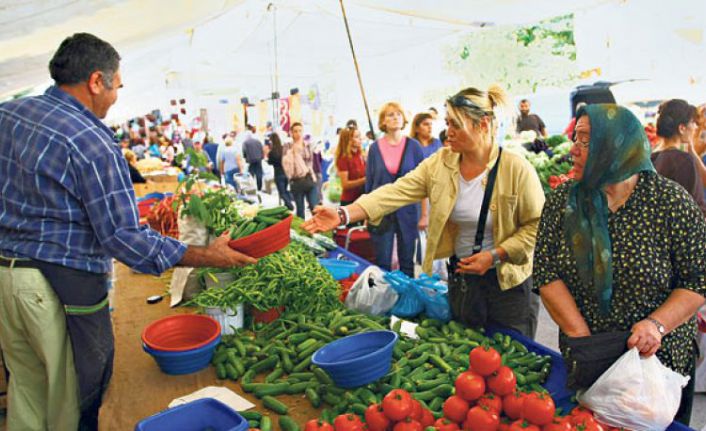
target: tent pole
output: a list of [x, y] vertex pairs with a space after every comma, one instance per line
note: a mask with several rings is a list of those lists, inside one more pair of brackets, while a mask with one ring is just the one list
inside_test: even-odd
[[350, 48], [353, 58], [358, 81], [369, 125], [370, 131], [375, 137], [375, 134], [368, 104], [364, 88], [356, 55], [354, 49], [344, 5], [343, 0], [339, 0], [340, 5], [349, 43]]

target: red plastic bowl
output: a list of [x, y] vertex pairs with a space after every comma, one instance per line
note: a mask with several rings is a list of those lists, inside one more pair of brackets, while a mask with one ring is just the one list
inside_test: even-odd
[[196, 349], [204, 346], [216, 339], [221, 334], [221, 328], [219, 323], [214, 319], [206, 315], [184, 314], [179, 314], [166, 317], [153, 322], [146, 327], [142, 334], [142, 340], [145, 345], [154, 350], [166, 351], [184, 351]]
[[246, 255], [256, 258], [264, 257], [286, 247], [290, 242], [290, 228], [293, 217], [292, 214], [278, 223], [246, 237], [230, 241], [229, 246], [233, 249]]

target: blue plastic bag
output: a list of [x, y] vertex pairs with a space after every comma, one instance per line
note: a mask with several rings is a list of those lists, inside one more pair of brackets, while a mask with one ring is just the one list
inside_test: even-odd
[[425, 313], [428, 317], [442, 321], [447, 323], [451, 318], [451, 312], [448, 297], [448, 286], [441, 282], [438, 275], [429, 278], [425, 273], [416, 281], [419, 288], [419, 295], [424, 303]]
[[401, 317], [414, 317], [423, 311], [425, 307], [424, 303], [419, 293], [419, 289], [414, 280], [403, 273], [399, 271], [396, 271], [385, 274], [384, 278], [397, 293], [399, 297], [391, 311], [393, 315]]

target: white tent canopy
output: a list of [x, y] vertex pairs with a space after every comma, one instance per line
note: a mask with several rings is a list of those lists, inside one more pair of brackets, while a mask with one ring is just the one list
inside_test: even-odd
[[[255, 101], [268, 97], [275, 88], [284, 96], [295, 86], [304, 92], [316, 83], [324, 106], [341, 117], [362, 117], [362, 105], [338, 0], [176, 0], [168, 2], [156, 0], [44, 0], [3, 2], [0, 32], [0, 99], [31, 87], [41, 88], [49, 83], [47, 62], [63, 38], [78, 31], [90, 32], [112, 43], [122, 55], [121, 69], [125, 86], [110, 117], [127, 118], [167, 104], [168, 99], [186, 97], [194, 107], [235, 104], [244, 95]], [[571, 12], [575, 13], [576, 36], [581, 69], [603, 68], [604, 76], [620, 78], [642, 77], [650, 64], [663, 76], [666, 68], [658, 65], [661, 54], [646, 60], [639, 55], [651, 56], [649, 46], [639, 53], [629, 47], [645, 43], [638, 38], [650, 35], [649, 44], [666, 28], [688, 40], [693, 52], [703, 52], [704, 10], [706, 3], [700, 0], [675, 0], [667, 3], [656, 0], [435, 0], [344, 0], [366, 90], [373, 107], [387, 100], [399, 100], [415, 109], [422, 109], [423, 95], [430, 88], [458, 88], [465, 83], [444, 68], [445, 57], [440, 47], [466, 33], [497, 25], [527, 23]], [[664, 23], [657, 17], [678, 10], [686, 11], [677, 16], [695, 16], [681, 28], [679, 23]], [[694, 70], [692, 80], [706, 80], [702, 71]], [[680, 52], [677, 48], [668, 55], [672, 64]], [[277, 55], [273, 51], [276, 19]], [[619, 57], [629, 55], [630, 62], [623, 62]]]

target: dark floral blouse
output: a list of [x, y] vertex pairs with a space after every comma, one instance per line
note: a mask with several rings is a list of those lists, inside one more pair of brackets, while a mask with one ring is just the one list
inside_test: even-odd
[[[559, 279], [564, 282], [572, 294], [592, 333], [627, 330], [662, 305], [675, 288], [684, 288], [706, 296], [706, 223], [703, 215], [689, 194], [678, 184], [654, 173], [642, 172], [635, 189], [624, 205], [609, 216], [608, 226], [613, 250], [613, 280], [614, 284], [611, 313], [605, 316], [600, 313], [593, 286], [581, 282], [576, 269], [576, 261], [563, 233], [563, 223], [570, 182], [558, 187], [548, 198], [545, 204], [538, 232], [534, 260], [534, 284], [541, 287]], [[662, 339], [662, 348], [656, 353], [661, 362], [676, 371], [688, 375], [694, 366], [695, 352], [696, 319], [692, 318], [689, 322], [677, 328]]]

